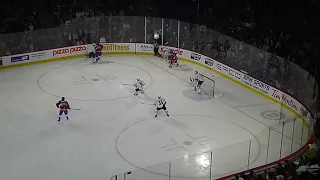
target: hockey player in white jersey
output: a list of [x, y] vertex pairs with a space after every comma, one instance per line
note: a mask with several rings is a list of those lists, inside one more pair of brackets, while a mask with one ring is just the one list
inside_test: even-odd
[[143, 94], [144, 94], [144, 90], [142, 89], [144, 89], [144, 85], [145, 85], [144, 81], [143, 81], [139, 78], [137, 78], [135, 84], [134, 82], [135, 91], [134, 95], [137, 96], [139, 91], [140, 92]]
[[195, 73], [195, 77], [194, 79], [192, 78], [189, 80], [193, 82], [194, 81], [198, 82], [197, 83], [195, 87], [195, 91], [196, 89], [197, 93], [201, 93], [201, 85], [203, 84], [204, 80], [204, 75], [200, 73], [197, 71]]
[[168, 111], [166, 107], [166, 100], [160, 96], [157, 97], [159, 98], [155, 101], [154, 105], [156, 106], [156, 113], [155, 117], [157, 117], [160, 110], [164, 110], [167, 115], [168, 116], [169, 116]]
[[162, 56], [165, 60], [166, 58], [166, 62], [168, 60], [170, 55], [172, 55], [173, 51], [172, 49], [167, 48], [163, 48], [163, 55]]
[[93, 45], [88, 45], [89, 59], [93, 60], [91, 61], [94, 62], [96, 57], [95, 44], [91, 44]]

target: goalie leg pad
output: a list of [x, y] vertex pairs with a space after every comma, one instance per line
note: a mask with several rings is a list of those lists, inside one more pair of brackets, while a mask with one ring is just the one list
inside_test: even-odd
[[197, 84], [198, 87], [200, 88], [204, 81], [198, 81]]
[[135, 91], [134, 95], [138, 95], [138, 92], [141, 92], [141, 94], [144, 94], [144, 92], [142, 88], [140, 89], [141, 88], [136, 88]]
[[144, 94], [144, 91], [142, 86], [140, 90], [141, 94]]
[[138, 95], [138, 91], [141, 91], [137, 88], [136, 87], [134, 95], [136, 95], [134, 96]]

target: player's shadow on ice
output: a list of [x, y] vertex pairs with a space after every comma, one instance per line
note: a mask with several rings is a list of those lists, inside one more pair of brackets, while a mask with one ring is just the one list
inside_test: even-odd
[[173, 65], [173, 68], [175, 68], [175, 70], [189, 72], [189, 71], [193, 71], [194, 70], [185, 64], [179, 64], [179, 66], [175, 67], [177, 66]]
[[195, 89], [194, 91], [195, 84], [193, 83], [189, 83], [188, 87], [187, 85], [187, 90], [183, 90], [183, 95], [188, 98], [195, 101], [206, 101], [214, 99], [212, 90], [211, 89], [213, 88], [206, 86], [202, 86], [202, 91], [201, 93], [197, 93]]
[[100, 60], [96, 63], [93, 63], [92, 60], [93, 59], [85, 59], [87, 60], [83, 62], [88, 64], [85, 65], [92, 65], [103, 64], [107, 64], [116, 63], [113, 61], [104, 60]]
[[99, 61], [95, 64], [107, 64], [116, 63], [114, 61]]

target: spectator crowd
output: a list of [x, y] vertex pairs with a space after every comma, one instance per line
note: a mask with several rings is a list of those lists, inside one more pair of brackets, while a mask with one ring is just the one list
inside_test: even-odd
[[125, 15], [133, 15], [154, 16], [175, 18], [193, 22], [199, 22], [204, 24], [208, 27], [215, 29], [236, 39], [246, 42], [269, 52], [274, 53], [295, 63], [310, 71], [314, 74], [317, 74], [316, 64], [316, 59], [320, 58], [320, 49], [318, 33], [319, 28], [317, 21], [319, 12], [316, 8], [320, 7], [320, 2], [315, 0], [307, 0], [293, 1], [285, 0], [281, 1], [269, 0], [259, 0], [261, 1], [249, 0], [240, 1], [232, 0], [203, 0], [153, 1], [141, 0], [132, 2], [125, 0], [116, 1], [112, 0], [106, 1], [96, 0], [89, 2], [82, 0], [48, 0], [43, 2], [38, 0], [29, 0], [31, 1], [6, 2], [1, 7], [1, 25], [0, 31], [2, 34], [36, 30], [55, 27], [70, 22], [74, 18], [104, 15], [108, 16]]
[[[79, 21], [85, 17], [98, 17], [102, 19], [114, 16], [149, 16], [176, 19], [200, 25], [200, 32], [208, 28], [212, 29], [265, 51], [272, 53], [298, 65], [312, 74], [320, 85], [318, 66], [317, 62], [320, 57], [320, 41], [318, 20], [320, 12], [320, 1], [314, 0], [299, 0], [295, 1], [285, 0], [280, 1], [274, 0], [185, 0], [170, 1], [168, 0], [158, 1], [139, 0], [135, 1], [121, 0], [110, 0], [106, 1], [98, 0], [87, 1], [81, 0], [29, 0], [27, 1], [13, 1], [1, 3], [0, 28], [0, 56], [40, 50], [38, 46], [32, 46], [38, 41], [44, 42], [42, 49], [53, 48], [57, 41], [64, 41], [64, 45], [78, 45], [97, 41], [106, 42], [110, 40], [109, 34], [116, 33], [121, 29], [121, 36], [118, 37], [117, 41], [140, 41], [131, 35], [129, 20], [123, 19], [122, 25], [118, 27], [114, 26], [108, 32], [100, 32], [99, 36], [80, 29], [71, 29], [66, 25]], [[305, 153], [297, 161], [287, 161], [270, 170], [256, 174], [252, 172], [248, 174], [242, 173], [235, 179], [255, 180], [272, 179], [320, 179], [319, 167], [320, 163], [318, 138], [320, 137], [319, 130], [315, 128], [316, 138]], [[229, 50], [231, 41], [225, 40], [221, 43], [211, 41], [209, 46], [218, 51], [214, 56], [223, 61]], [[63, 32], [61, 38], [42, 30], [45, 35], [43, 39], [32, 39], [33, 33], [38, 30], [53, 28], [60, 32], [62, 27]], [[273, 71], [281, 71], [283, 76], [290, 71], [284, 62], [279, 62], [274, 58], [270, 58], [272, 62], [264, 65], [266, 71], [272, 71], [272, 64], [282, 64], [280, 70], [276, 69]], [[204, 51], [208, 47], [208, 43], [187, 44], [189, 36], [186, 35], [181, 47], [190, 46], [190, 49]], [[173, 37], [177, 32], [170, 27], [174, 26], [169, 21], [165, 32], [168, 37]], [[264, 79], [271, 75], [264, 72], [251, 72]], [[185, 33], [188, 34], [191, 27], [184, 27]], [[290, 94], [294, 94], [295, 89], [286, 89]], [[231, 61], [225, 60], [228, 65], [233, 65]], [[94, 23], [87, 23], [93, 25], [89, 28], [95, 29]], [[199, 40], [207, 37], [199, 35]], [[167, 39], [168, 43], [175, 40]], [[103, 23], [99, 26], [109, 26]], [[209, 47], [208, 53], [212, 53]]]

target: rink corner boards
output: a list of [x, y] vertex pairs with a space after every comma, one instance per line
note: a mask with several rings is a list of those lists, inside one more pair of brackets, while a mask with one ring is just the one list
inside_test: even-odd
[[242, 87], [254, 92], [255, 93], [267, 99], [284, 107], [298, 118], [305, 127], [306, 128], [310, 131], [312, 131], [312, 130], [307, 122], [304, 117], [299, 114], [296, 112], [291, 108], [289, 106], [282, 102], [274, 99], [263, 93], [253, 88], [233, 79], [226, 75], [216, 70], [198, 62], [191, 60], [185, 58], [179, 57], [179, 60], [182, 61], [190, 63], [207, 69], [216, 73], [228, 80], [232, 81], [232, 82], [237, 84]]

